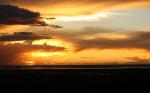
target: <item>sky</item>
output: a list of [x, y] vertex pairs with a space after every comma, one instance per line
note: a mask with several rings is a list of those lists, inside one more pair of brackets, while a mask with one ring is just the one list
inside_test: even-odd
[[150, 0], [0, 0], [0, 65], [48, 65], [81, 64], [85, 65], [92, 64], [149, 64], [150, 62], [150, 23]]

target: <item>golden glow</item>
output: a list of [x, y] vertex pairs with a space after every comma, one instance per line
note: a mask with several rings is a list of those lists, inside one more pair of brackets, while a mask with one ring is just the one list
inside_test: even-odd
[[29, 51], [31, 52], [26, 52], [21, 55], [22, 61], [23, 59], [23, 64], [26, 65], [44, 65], [44, 64], [48, 65], [53, 64], [57, 64], [57, 62], [52, 62], [51, 59], [55, 59], [56, 55], [58, 57], [65, 55], [65, 53], [63, 52], [50, 52], [36, 51]]
[[46, 52], [34, 51], [36, 52], [31, 52], [30, 55], [34, 57], [48, 57], [55, 56], [64, 55], [64, 53], [58, 52]]
[[26, 31], [24, 30], [30, 27], [26, 25], [11, 25], [9, 26], [3, 27], [0, 29], [0, 33], [11, 33], [15, 32]]
[[24, 44], [26, 42], [24, 41], [13, 41], [9, 42], [11, 41], [8, 41], [4, 42], [4, 45], [13, 44]]
[[48, 0], [46, 1], [48, 2], [44, 2], [40, 3], [37, 5], [36, 6], [32, 4], [33, 5], [27, 4], [20, 4], [24, 7], [28, 9], [30, 9], [34, 11], [41, 11], [39, 12], [43, 15], [41, 16], [56, 16], [54, 17], [59, 16], [77, 16], [90, 15], [96, 13], [100, 12], [98, 11], [102, 11], [109, 10], [107, 11], [114, 10], [126, 9], [130, 8], [149, 7], [150, 1], [148, 0], [137, 0], [132, 2], [130, 1], [121, 1], [105, 0], [99, 1], [101, 0], [94, 2], [96, 1], [84, 0], [60, 0], [60, 2], [54, 3], [51, 2], [51, 0], [50, 1], [50, 3]]
[[114, 39], [112, 40], [117, 39], [130, 39], [130, 36], [123, 34], [111, 33], [105, 34], [105, 33], [100, 36], [103, 38], [110, 39]]
[[[56, 16], [56, 20], [57, 19], [56, 21], [91, 21], [99, 20], [110, 17], [111, 16], [116, 14], [118, 13], [104, 12], [99, 12], [97, 13], [88, 15], [76, 16]], [[43, 18], [45, 19], [42, 20], [48, 24], [51, 24], [52, 21], [48, 19]], [[49, 16], [44, 16], [47, 17]]]
[[31, 44], [36, 45], [44, 45], [44, 44], [52, 46], [61, 47], [65, 47], [66, 49], [73, 50], [73, 45], [70, 43], [68, 43], [64, 41], [57, 39], [44, 39], [40, 40], [36, 40], [32, 42], [34, 43]]
[[122, 39], [130, 39], [130, 36], [125, 34], [111, 33], [98, 33], [100, 34], [92, 35], [85, 35], [80, 38], [90, 40], [100, 38], [113, 40]]
[[146, 0], [140, 0], [142, 1], [139, 0], [139, 1], [127, 3], [119, 4], [110, 8], [111, 10], [118, 9], [126, 9], [137, 8], [141, 7], [139, 8], [143, 7], [144, 8], [149, 7], [150, 1]]
[[[63, 3], [61, 1], [61, 3], [50, 5], [50, 6], [49, 8], [47, 4], [47, 6], [40, 7], [40, 10], [43, 15], [49, 15], [47, 14], [54, 16], [58, 16], [62, 15], [67, 16], [75, 16], [73, 15], [77, 16], [89, 14], [92, 14], [99, 11], [99, 9], [103, 8], [105, 5], [104, 3], [98, 4], [87, 4], [82, 2], [81, 4], [79, 0], [79, 3], [78, 1], [74, 3], [70, 2], [66, 3], [67, 2]], [[36, 8], [32, 7], [33, 10], [36, 10]], [[28, 7], [29, 9], [29, 6]]]
[[52, 65], [63, 64], [109, 64], [114, 62], [118, 64], [122, 64], [127, 62], [130, 61], [124, 58], [128, 57], [132, 57], [134, 56], [142, 58], [150, 58], [150, 52], [144, 50], [136, 49], [100, 49], [102, 50], [94, 49], [88, 49], [90, 50], [86, 50], [74, 53], [68, 52], [49, 52], [35, 51], [29, 52], [24, 54], [24, 57], [23, 57], [25, 61], [24, 63], [27, 65], [39, 65], [43, 64], [45, 65], [49, 65], [54, 64]]
[[97, 12], [99, 13], [89, 15], [77, 16], [72, 16], [68, 17], [66, 16], [62, 16], [56, 17], [57, 19], [57, 21], [93, 21], [98, 19], [107, 18], [113, 14], [114, 13], [106, 12]]
[[33, 61], [26, 61], [25, 64], [30, 65], [34, 65], [35, 62]]
[[[62, 63], [77, 64], [99, 64], [103, 63], [105, 64], [113, 62], [117, 62], [121, 64], [124, 63], [125, 63], [128, 61], [124, 58], [131, 56], [146, 57], [150, 57], [149, 54], [150, 56], [150, 52], [144, 51], [146, 50], [134, 49], [100, 49], [102, 50], [94, 49], [89, 50], [91, 49], [87, 50], [86, 50], [76, 53], [70, 53], [63, 56], [63, 59], [59, 57], [57, 57], [57, 61], [61, 60]], [[70, 57], [67, 57], [68, 56]], [[75, 60], [72, 60], [73, 59]]]
[[34, 45], [41, 45], [45, 44], [53, 46], [65, 46], [62, 44], [63, 43], [58, 40], [57, 40], [49, 39], [51, 40], [45, 39], [41, 40], [37, 40], [32, 43]]
[[[146, 51], [147, 47], [148, 41], [144, 40], [148, 38], [143, 38], [144, 34], [141, 38], [139, 34], [134, 37], [127, 32], [129, 34], [116, 33], [114, 32], [113, 28], [117, 27], [118, 28], [128, 29], [132, 31], [137, 27], [142, 27], [142, 32], [144, 27], [148, 27], [148, 19], [146, 15], [149, 8], [146, 9], [145, 7], [150, 7], [150, 0], [115, 0], [73, 0], [41, 0], [37, 3], [33, 4], [28, 3], [26, 0], [22, 1], [20, 0], [21, 4], [17, 2], [17, 6], [31, 10], [39, 12], [42, 17], [38, 19], [50, 24], [53, 24], [49, 17], [54, 17], [57, 19], [54, 22], [58, 23], [58, 25], [63, 26], [62, 31], [67, 31], [65, 30], [71, 29], [75, 30], [77, 29], [85, 31], [84, 27], [85, 28], [91, 28], [94, 30], [99, 32], [94, 34], [94, 33], [90, 34], [86, 33], [75, 33], [75, 37], [73, 34], [74, 32], [71, 30], [73, 32], [71, 34], [66, 32], [59, 33], [59, 30], [54, 30], [54, 32], [48, 32], [53, 39], [30, 40], [22, 41], [10, 41], [2, 43], [2, 47], [0, 46], [1, 50], [3, 50], [3, 46], [8, 49], [8, 51], [1, 53], [1, 57], [6, 57], [6, 59], [15, 59], [19, 62], [28, 65], [51, 64], [94, 64], [109, 63], [116, 62], [120, 64], [130, 61], [124, 58], [129, 57], [150, 58], [150, 51]], [[35, 26], [35, 28], [29, 26], [17, 25], [11, 25], [7, 26], [1, 26], [0, 31], [2, 33], [11, 33], [16, 32], [31, 31], [36, 34], [44, 34], [51, 30], [41, 31], [46, 28], [41, 26], [39, 27]], [[112, 45], [111, 40], [115, 40], [118, 45], [117, 47], [101, 45], [99, 45], [104, 43], [96, 43], [105, 39], [109, 41], [105, 45]], [[140, 40], [135, 44], [139, 45], [138, 47], [133, 45], [129, 42], [129, 44], [132, 49], [128, 48], [128, 43], [125, 43], [130, 40]], [[107, 28], [111, 30], [107, 34], [107, 31], [103, 33], [100, 28]], [[12, 47], [14, 43], [19, 49], [12, 49], [13, 51], [8, 52]], [[119, 13], [125, 14], [125, 16], [118, 16], [114, 17], [114, 15], [120, 15]], [[21, 60], [17, 59], [15, 56], [14, 54], [18, 54], [16, 55], [23, 59]], [[122, 44], [118, 44], [117, 40], [123, 40]], [[135, 15], [141, 13], [146, 13], [146, 14], [137, 16]], [[29, 25], [33, 23], [38, 23], [35, 19], [31, 20], [37, 22], [31, 22]], [[80, 22], [67, 22], [69, 21], [82, 21]], [[94, 22], [83, 22], [85, 21], [96, 21]], [[95, 38], [97, 42], [92, 42]], [[80, 51], [76, 51], [76, 49], [81, 49]], [[89, 44], [93, 44], [90, 48]], [[87, 43], [88, 46], [83, 46]], [[133, 14], [127, 14], [131, 13], [133, 10]], [[119, 30], [121, 31], [124, 33], [124, 30]], [[30, 19], [26, 20], [30, 22]], [[18, 21], [24, 21], [23, 19]], [[84, 41], [90, 41], [89, 43]], [[82, 46], [81, 42], [84, 42]], [[9, 45], [6, 47], [3, 45]], [[108, 47], [110, 49], [104, 49]], [[134, 49], [136, 48], [142, 48], [140, 49]], [[131, 9], [132, 11], [127, 11]], [[3, 41], [3, 37], [1, 40]], [[31, 46], [36, 45], [38, 46]], [[13, 53], [10, 52], [15, 52]]]

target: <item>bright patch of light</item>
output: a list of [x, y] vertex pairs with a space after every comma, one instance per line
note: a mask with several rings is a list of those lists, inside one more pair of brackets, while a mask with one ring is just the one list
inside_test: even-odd
[[26, 61], [25, 63], [28, 65], [34, 65], [35, 62], [33, 61]]
[[37, 40], [32, 43], [34, 45], [43, 45], [44, 44], [54, 46], [62, 46], [63, 48], [64, 44], [60, 41], [52, 39], [48, 40], [49, 39], [43, 39], [41, 40]]
[[44, 39], [40, 40], [36, 40], [32, 42], [32, 45], [44, 45], [45, 44], [51, 46], [61, 47], [65, 47], [66, 49], [73, 50], [73, 45], [70, 43], [68, 43], [64, 41], [56, 39]]
[[46, 57], [57, 56], [64, 55], [64, 53], [60, 52], [40, 52], [36, 51], [38, 52], [33, 52], [29, 53], [32, 55], [30, 56], [37, 57]]
[[99, 33], [101, 34], [91, 35], [93, 36], [89, 35], [85, 35], [80, 38], [83, 39], [90, 40], [99, 38], [113, 40], [122, 39], [122, 40], [126, 39], [130, 39], [131, 37], [129, 35], [125, 34], [109, 33]]
[[94, 21], [98, 19], [107, 18], [113, 14], [115, 13], [107, 12], [100, 12], [95, 14], [83, 16], [75, 16], [71, 17], [61, 16], [56, 18], [58, 22], [59, 21]]
[[26, 42], [24, 41], [8, 41], [3, 43], [5, 44], [3, 45], [14, 44], [24, 44]]

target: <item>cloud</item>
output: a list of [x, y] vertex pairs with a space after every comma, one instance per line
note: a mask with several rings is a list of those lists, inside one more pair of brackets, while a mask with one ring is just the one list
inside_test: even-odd
[[50, 53], [61, 51], [65, 51], [65, 48], [61, 47], [58, 47], [46, 45], [39, 45], [23, 44], [8, 44], [4, 45], [3, 43], [0, 43], [0, 65], [21, 65], [25, 63], [22, 63], [26, 60], [20, 58], [24, 57], [21, 55], [24, 53], [26, 53], [34, 51], [37, 51], [50, 52], [48, 53], [52, 52]]
[[43, 21], [41, 21], [40, 13], [31, 11], [26, 9], [11, 5], [0, 5], [0, 25], [28, 25], [41, 26], [45, 26], [49, 25], [47, 24]]
[[[99, 12], [106, 9], [106, 10], [117, 9], [123, 9], [139, 7], [143, 7], [145, 8], [150, 7], [150, 1], [148, 0], [33, 0], [31, 4], [31, 0], [1, 0], [0, 4], [16, 4], [24, 7], [29, 8], [33, 10], [39, 11], [43, 14], [48, 15], [54, 15], [52, 16], [61, 15], [71, 16], [80, 15], [85, 15], [92, 14], [98, 12]], [[37, 10], [38, 9], [40, 10]]]
[[78, 51], [88, 49], [143, 49], [149, 51], [150, 51], [150, 32], [146, 31], [125, 31], [127, 32], [116, 31], [104, 29], [85, 29], [81, 31], [77, 31], [59, 32], [51, 33], [52, 36], [56, 37], [71, 43], [75, 45], [74, 46], [77, 50]]
[[66, 49], [63, 47], [59, 47], [47, 45], [46, 44], [40, 45], [33, 45], [29, 43], [24, 43], [26, 44], [9, 44], [3, 45], [5, 44], [0, 44], [0, 48], [4, 50], [3, 51], [5, 50], [6, 53], [6, 50], [4, 49], [12, 49], [14, 51], [16, 50], [21, 51], [25, 51], [23, 52], [28, 51], [40, 51], [38, 50], [43, 51], [50, 51], [48, 52], [57, 51], [63, 51]]
[[[22, 59], [20, 58], [22, 58], [22, 54], [24, 53], [28, 53], [36, 51], [45, 52], [53, 53], [54, 52], [60, 52], [65, 51], [67, 50], [63, 47], [47, 45], [46, 43], [42, 45], [35, 45], [31, 43], [34, 43], [32, 42], [36, 40], [47, 39], [51, 39], [50, 37], [46, 35], [47, 36], [43, 35], [38, 35], [34, 33], [30, 32], [16, 32], [12, 34], [7, 34], [5, 33], [0, 35], [0, 65], [18, 65], [16, 64], [21, 65], [25, 63], [22, 63], [26, 60]], [[17, 42], [19, 41], [24, 41], [22, 42]]]
[[[133, 49], [131, 48], [135, 49], [134, 48], [140, 49], [144, 49], [149, 51], [150, 49], [149, 44], [150, 46], [150, 40], [149, 42], [150, 36], [150, 32], [134, 32], [136, 33], [128, 34], [126, 35], [130, 37], [131, 38], [123, 39], [117, 39], [101, 38], [97, 38], [89, 40], [83, 39], [84, 40], [79, 39], [78, 43], [82, 44], [82, 46], [79, 45], [79, 49], [93, 48], [104, 49], [115, 49], [126, 48]], [[109, 35], [111, 34], [108, 34], [107, 32], [106, 36], [107, 34]]]
[[150, 58], [141, 58], [137, 56], [132, 56], [134, 57], [128, 57], [124, 58], [126, 59], [130, 62], [127, 62], [127, 64], [150, 64]]
[[45, 39], [49, 39], [49, 37], [47, 36], [38, 35], [31, 32], [16, 32], [12, 34], [5, 34], [5, 33], [0, 35], [0, 42], [7, 41], [16, 41], [29, 40], [36, 40]]

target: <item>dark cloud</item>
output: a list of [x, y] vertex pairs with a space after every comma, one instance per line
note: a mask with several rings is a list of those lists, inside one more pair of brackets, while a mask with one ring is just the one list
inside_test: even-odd
[[28, 25], [41, 26], [45, 26], [49, 25], [47, 24], [43, 21], [41, 21], [41, 18], [39, 13], [38, 12], [34, 12], [26, 9], [11, 5], [0, 5], [0, 25]]
[[27, 53], [25, 52], [29, 53], [27, 52], [37, 51], [52, 52], [61, 51], [65, 51], [65, 48], [61, 47], [50, 46], [45, 44], [46, 45], [39, 45], [23, 44], [9, 44], [5, 45], [1, 43], [0, 46], [0, 65], [24, 65], [23, 61], [25, 60], [20, 58], [22, 58], [22, 53]]
[[0, 44], [0, 48], [3, 49], [5, 49], [3, 51], [6, 49], [12, 49], [12, 51], [15, 51], [15, 49], [19, 51], [40, 51], [38, 50], [44, 51], [48, 51], [46, 52], [51, 51], [51, 52], [54, 51], [62, 51], [66, 49], [63, 47], [57, 47], [44, 44], [42, 45], [33, 45], [29, 43], [24, 43], [26, 44]]
[[[37, 51], [48, 52], [65, 51], [65, 48], [63, 47], [59, 47], [47, 45], [46, 43], [42, 45], [34, 45], [31, 43], [35, 40], [46, 39], [50, 39], [49, 36], [42, 35], [38, 35], [34, 33], [30, 32], [16, 32], [12, 34], [10, 34], [4, 33], [0, 35], [0, 65], [20, 65], [24, 64], [23, 62], [24, 60], [21, 55], [24, 53], [28, 52]], [[10, 43], [14, 41], [26, 41], [22, 43]]]
[[5, 34], [5, 33], [0, 35], [0, 42], [7, 41], [15, 41], [28, 40], [34, 40], [45, 39], [49, 39], [49, 37], [35, 34], [31, 32], [16, 32], [12, 34]]
[[[115, 31], [103, 29], [85, 29], [85, 30], [77, 32], [73, 31], [75, 32], [67, 31], [69, 32], [60, 32], [50, 33], [54, 36], [64, 40], [68, 42], [70, 42], [74, 44], [78, 51], [81, 50], [96, 48], [97, 49], [142, 49], [150, 51], [150, 30], [149, 32], [143, 31], [132, 31], [128, 32], [122, 31], [124, 32], [119, 31]], [[108, 38], [110, 36], [111, 38], [111, 34], [116, 34], [116, 37], [120, 35], [120, 34], [123, 35], [127, 36], [129, 38], [119, 39], [121, 38], [113, 39]], [[90, 39], [86, 39], [92, 36], [93, 37], [95, 38]], [[104, 33], [107, 38], [104, 38], [103, 39]], [[98, 35], [99, 37], [96, 36]]]

